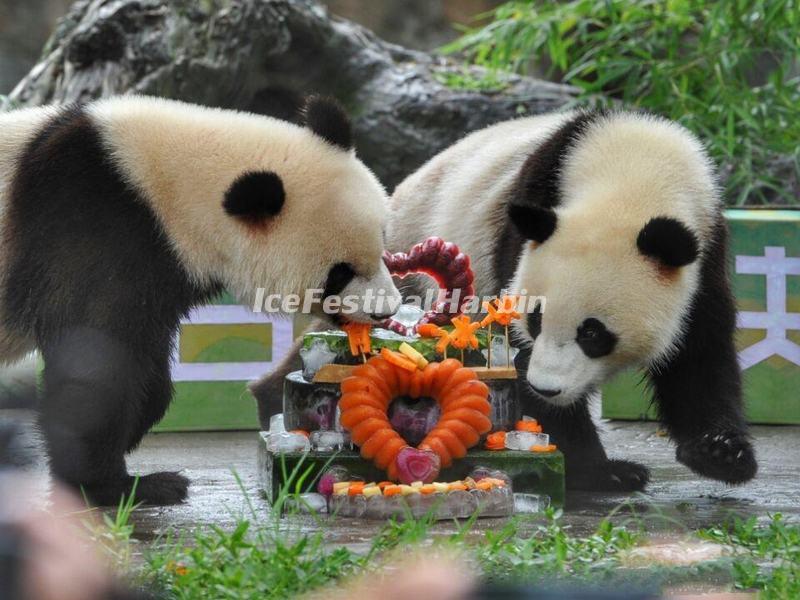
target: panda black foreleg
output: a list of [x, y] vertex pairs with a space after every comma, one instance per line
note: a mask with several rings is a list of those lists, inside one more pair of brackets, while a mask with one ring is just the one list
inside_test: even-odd
[[[40, 422], [50, 456], [51, 470], [54, 477], [86, 494], [89, 501], [98, 505], [116, 505], [122, 496], [131, 493], [136, 479], [127, 472], [124, 456], [129, 449], [137, 444], [152, 422], [148, 423], [159, 410], [153, 408], [154, 393], [158, 388], [165, 397], [154, 399], [165, 407], [169, 400], [169, 387], [155, 382], [153, 364], [135, 356], [127, 346], [98, 329], [81, 327], [69, 329], [41, 346], [45, 362], [44, 393], [40, 406]], [[157, 473], [140, 478], [136, 484], [135, 501], [156, 504], [178, 503], [185, 498], [188, 481], [180, 475]]]
[[676, 458], [698, 474], [730, 483], [743, 483], [754, 477], [757, 471], [757, 461], [749, 436], [743, 408], [741, 378], [734, 341], [736, 310], [729, 283], [727, 264], [727, 229], [721, 220], [717, 225], [708, 251], [701, 266], [700, 287], [694, 299], [686, 322], [687, 326], [678, 351], [663, 364], [652, 365], [650, 374], [661, 419], [677, 444]]
[[676, 459], [700, 475], [734, 484], [746, 482], [754, 477], [757, 471], [757, 461], [747, 430], [741, 404], [741, 387], [735, 353], [731, 344], [730, 348], [718, 347], [717, 351], [706, 356], [692, 356], [691, 349], [686, 350], [666, 367], [651, 375], [661, 419], [677, 444]]
[[518, 388], [524, 413], [535, 416], [565, 457], [567, 489], [598, 491], [638, 491], [644, 489], [650, 478], [649, 470], [643, 465], [630, 461], [609, 459], [602, 444], [596, 426], [591, 417], [587, 398], [583, 399], [568, 406], [556, 406], [539, 397], [530, 388], [524, 375], [527, 371], [529, 351], [523, 349], [517, 358], [516, 365], [519, 373]]

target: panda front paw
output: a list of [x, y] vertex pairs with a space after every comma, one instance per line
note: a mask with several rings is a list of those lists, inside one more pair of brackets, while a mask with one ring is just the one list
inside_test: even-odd
[[566, 485], [568, 489], [579, 490], [620, 492], [626, 492], [643, 491], [650, 479], [650, 473], [648, 468], [638, 463], [622, 460], [608, 460], [603, 462], [577, 465], [568, 465], [566, 473]]
[[707, 433], [701, 436], [679, 443], [676, 452], [676, 459], [687, 466], [693, 471], [703, 476], [733, 484], [740, 484], [750, 480], [755, 476], [758, 467], [753, 448], [746, 435], [738, 431], [722, 431]]

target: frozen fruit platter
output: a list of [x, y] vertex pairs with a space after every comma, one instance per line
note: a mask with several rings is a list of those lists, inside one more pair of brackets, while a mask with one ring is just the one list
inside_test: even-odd
[[415, 246], [409, 253], [388, 254], [383, 258], [396, 277], [422, 273], [434, 278], [441, 287], [440, 299], [428, 313], [407, 304], [391, 319], [374, 328], [366, 324], [348, 323], [341, 330], [306, 333], [301, 354], [304, 369], [285, 376], [282, 414], [272, 416], [269, 431], [260, 432], [259, 466], [264, 492], [273, 501], [283, 487], [295, 492], [287, 506], [340, 516], [379, 519], [432, 515], [436, 518], [501, 517], [564, 503], [564, 458], [533, 416], [524, 416], [518, 400], [513, 348], [508, 344], [508, 324], [520, 317], [515, 296], [505, 296], [484, 303], [481, 321], [462, 313], [473, 292], [469, 259], [454, 245], [433, 237]]

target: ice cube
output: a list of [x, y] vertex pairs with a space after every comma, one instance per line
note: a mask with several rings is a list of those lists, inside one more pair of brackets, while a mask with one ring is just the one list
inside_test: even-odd
[[410, 327], [417, 324], [424, 314], [424, 311], [418, 306], [411, 304], [402, 304], [398, 309], [396, 313], [393, 317], [394, 320], [399, 322], [407, 327]]
[[334, 430], [338, 432], [343, 432], [345, 431], [340, 421], [341, 411], [337, 403], [335, 411]]
[[349, 472], [345, 467], [334, 465], [325, 471], [321, 476], [318, 483], [318, 492], [327, 497], [333, 493], [333, 484], [344, 481], [351, 481], [352, 478]]
[[348, 433], [336, 431], [321, 430], [311, 432], [310, 437], [310, 445], [313, 450], [323, 452], [328, 452], [345, 449], [350, 447], [350, 437]]
[[381, 519], [381, 520], [389, 518], [389, 502], [392, 498], [387, 498], [380, 494], [366, 498], [366, 507], [363, 516], [370, 519]]
[[545, 446], [549, 445], [549, 435], [542, 433], [535, 433], [524, 431], [511, 431], [506, 433], [505, 440], [505, 448], [511, 450], [529, 451], [532, 446]]
[[487, 477], [504, 481], [509, 488], [512, 483], [511, 477], [503, 471], [483, 466], [477, 466], [470, 472], [469, 477], [470, 477], [477, 482]]
[[[491, 344], [491, 362], [490, 367], [505, 367], [514, 365], [514, 359], [519, 350], [513, 347], [506, 348], [505, 337], [503, 334], [496, 334], [493, 332]], [[488, 350], [482, 350], [481, 352], [488, 363]]]
[[351, 517], [355, 518], [363, 516], [366, 511], [367, 503], [367, 499], [362, 495], [356, 495], [352, 496], [346, 495], [332, 495], [329, 500], [329, 507], [328, 512], [332, 515], [344, 517]]
[[487, 492], [486, 502], [481, 511], [481, 516], [487, 516], [496, 517], [509, 516], [514, 513], [514, 499], [510, 487], [495, 487]]
[[469, 490], [470, 495], [475, 499], [479, 514], [483, 515], [484, 512], [489, 503], [489, 492], [484, 490], [474, 489]]
[[404, 497], [410, 512], [413, 517], [417, 519], [435, 512], [440, 501], [437, 494], [427, 494], [415, 493]]
[[327, 499], [322, 494], [316, 493], [306, 493], [295, 496], [288, 496], [283, 507], [286, 512], [296, 512], [306, 514], [314, 514], [327, 512]]
[[271, 416], [270, 419], [270, 424], [269, 433], [278, 433], [286, 431], [284, 424], [284, 418], [283, 413], [279, 413]]
[[336, 352], [332, 351], [324, 340], [319, 338], [314, 338], [311, 342], [308, 347], [300, 349], [300, 354], [303, 364], [303, 376], [306, 380], [310, 381], [322, 366], [333, 362], [337, 356]]
[[284, 453], [307, 452], [310, 448], [310, 444], [307, 437], [298, 433], [279, 432], [268, 434], [266, 443], [268, 451], [274, 453]]
[[445, 507], [450, 518], [467, 518], [473, 515], [477, 509], [477, 500], [469, 491], [463, 490], [455, 490], [446, 493]]
[[532, 514], [541, 512], [549, 506], [550, 502], [550, 498], [546, 495], [542, 495], [526, 493], [513, 493], [513, 505], [515, 514]]

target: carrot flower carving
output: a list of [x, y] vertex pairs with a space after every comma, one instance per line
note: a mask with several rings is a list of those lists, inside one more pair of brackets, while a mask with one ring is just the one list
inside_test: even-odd
[[455, 328], [451, 334], [451, 344], [455, 347], [462, 350], [469, 346], [474, 349], [478, 348], [478, 339], [474, 333], [480, 327], [480, 323], [471, 321], [469, 317], [465, 315], [461, 315], [452, 319], [451, 322]]
[[417, 327], [417, 333], [424, 337], [438, 338], [438, 341], [435, 347], [436, 351], [444, 356], [444, 358], [447, 358], [447, 348], [451, 341], [451, 334], [446, 330], [433, 324], [427, 323]]
[[483, 303], [483, 308], [487, 311], [487, 315], [480, 323], [481, 327], [488, 327], [488, 335], [487, 366], [491, 368], [492, 324], [495, 323], [505, 328], [505, 340], [507, 360], [507, 364], [509, 367], [511, 362], [508, 327], [512, 320], [521, 318], [520, 313], [516, 310], [519, 300], [519, 296], [511, 296], [507, 295], [492, 301]]
[[494, 320], [500, 325], [506, 327], [510, 324], [512, 320], [521, 318], [520, 313], [516, 310], [519, 300], [519, 296], [503, 296], [498, 300], [496, 310], [494, 314]]
[[478, 349], [479, 342], [475, 333], [480, 327], [480, 322], [472, 322], [467, 315], [461, 315], [450, 320], [455, 329], [450, 333], [450, 343], [456, 348], [461, 350], [461, 362], [464, 363], [464, 350], [468, 347]]

